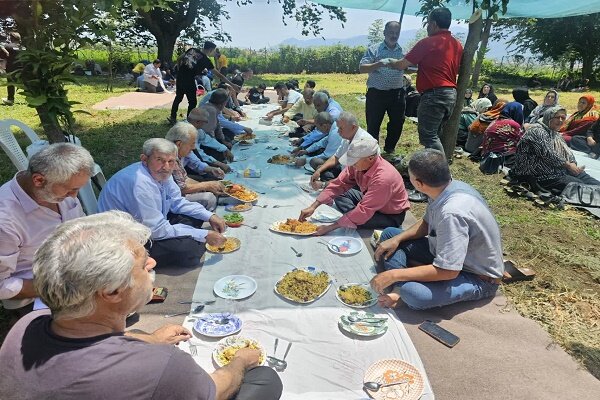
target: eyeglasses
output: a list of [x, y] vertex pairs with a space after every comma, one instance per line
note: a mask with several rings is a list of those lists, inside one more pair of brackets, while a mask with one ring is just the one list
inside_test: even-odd
[[550, 119], [558, 119], [562, 121], [565, 121], [567, 117], [565, 116], [556, 116]]

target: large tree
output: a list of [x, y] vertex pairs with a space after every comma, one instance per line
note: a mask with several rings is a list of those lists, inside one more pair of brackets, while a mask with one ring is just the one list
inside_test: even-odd
[[[181, 35], [195, 43], [200, 43], [203, 39], [211, 38], [221, 41], [231, 40], [227, 32], [221, 32], [218, 28], [222, 18], [229, 18], [222, 1], [212, 0], [182, 0], [169, 3], [168, 7], [149, 10], [137, 9], [139, 32], [149, 31], [155, 38], [158, 49], [158, 57], [162, 60], [172, 61], [176, 42]], [[320, 22], [323, 18], [337, 19], [343, 23], [346, 21], [345, 14], [340, 8], [320, 5], [302, 0], [276, 0], [282, 6], [282, 23], [287, 26], [286, 20], [291, 18], [302, 24], [302, 35], [319, 35], [323, 29]], [[251, 5], [253, 0], [237, 0], [236, 5], [241, 6]], [[215, 31], [211, 37], [206, 37], [209, 30]]]
[[582, 78], [592, 78], [594, 63], [600, 59], [600, 13], [581, 16], [552, 19], [510, 19], [502, 20], [497, 23], [498, 28], [496, 33], [505, 36], [507, 30], [512, 31], [515, 36], [508, 42], [516, 46], [516, 51], [524, 51], [528, 50], [533, 53], [540, 54], [541, 58], [551, 59], [557, 61], [566, 58], [573, 60], [580, 60], [582, 64]]

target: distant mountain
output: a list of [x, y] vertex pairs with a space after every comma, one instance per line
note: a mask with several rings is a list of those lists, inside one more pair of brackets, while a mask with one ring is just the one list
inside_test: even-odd
[[[317, 38], [298, 39], [294, 38], [289, 38], [281, 42], [278, 46], [290, 45], [303, 48], [310, 47], [330, 46], [339, 44], [351, 47], [368, 46], [368, 35], [360, 35], [344, 39], [336, 38], [327, 39]], [[507, 38], [502, 42], [494, 41], [489, 42], [489, 50], [485, 58], [499, 60], [508, 54], [507, 45], [506, 41], [511, 38]], [[414, 41], [419, 30], [414, 29], [401, 32], [399, 42], [404, 49], [409, 44]], [[463, 27], [458, 26], [451, 28], [452, 33], [463, 41], [467, 39], [468, 29]], [[529, 58], [532, 54], [521, 54]]]

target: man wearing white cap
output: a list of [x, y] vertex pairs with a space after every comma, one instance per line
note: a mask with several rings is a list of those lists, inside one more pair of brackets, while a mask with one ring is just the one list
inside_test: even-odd
[[337, 207], [344, 215], [336, 222], [330, 225], [320, 227], [314, 235], [323, 235], [340, 227], [351, 228], [370, 229], [383, 228], [392, 226], [400, 227], [410, 206], [403, 180], [396, 168], [381, 157], [378, 141], [369, 135], [355, 139], [350, 144], [347, 151], [339, 159], [340, 163], [346, 166], [339, 176], [330, 182], [312, 205], [301, 211], [299, 219], [304, 222], [322, 204], [329, 204], [333, 201]]

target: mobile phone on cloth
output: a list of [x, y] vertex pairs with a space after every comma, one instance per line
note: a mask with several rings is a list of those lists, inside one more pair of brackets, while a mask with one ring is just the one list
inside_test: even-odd
[[448, 347], [452, 348], [459, 343], [460, 339], [459, 337], [453, 334], [432, 321], [427, 320], [420, 325], [419, 324], [419, 329], [423, 331], [435, 339]]

